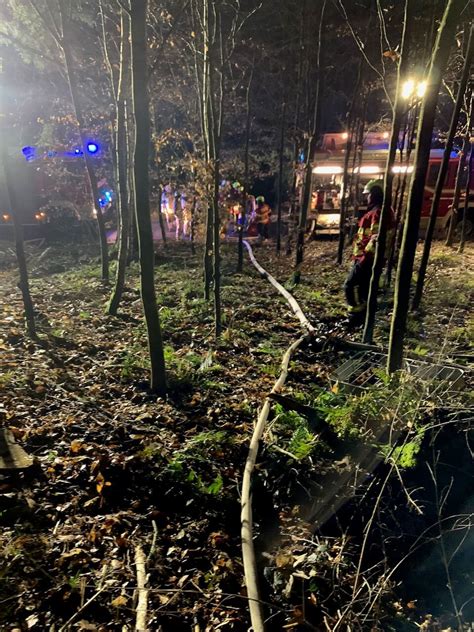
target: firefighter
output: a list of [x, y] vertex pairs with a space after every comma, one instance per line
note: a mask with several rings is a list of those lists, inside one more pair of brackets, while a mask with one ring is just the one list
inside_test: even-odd
[[[344, 285], [344, 290], [350, 318], [350, 324], [357, 325], [364, 323], [371, 276], [373, 266], [383, 200], [383, 182], [379, 180], [371, 180], [365, 187], [363, 193], [368, 195], [367, 210], [359, 222], [352, 256], [353, 264]], [[395, 222], [393, 213], [391, 209], [388, 226], [387, 237], [387, 244], [390, 243]]]
[[257, 205], [255, 210], [256, 216], [256, 221], [259, 238], [260, 242], [269, 238], [269, 225], [270, 221], [271, 209], [269, 205], [265, 202], [265, 198], [262, 196], [257, 196], [256, 201]]

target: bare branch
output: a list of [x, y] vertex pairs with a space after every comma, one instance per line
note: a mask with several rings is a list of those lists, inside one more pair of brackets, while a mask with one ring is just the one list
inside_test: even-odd
[[386, 88], [384, 74], [371, 62], [366, 53], [364, 44], [355, 31], [349, 19], [344, 5], [342, 0], [337, 0], [333, 0], [334, 3], [339, 10], [346, 23], [357, 46], [362, 56], [367, 64], [382, 81], [382, 86], [388, 101], [392, 107], [392, 100]]
[[15, 45], [18, 45], [21, 49], [37, 55], [46, 61], [55, 64], [58, 68], [62, 70], [63, 66], [62, 62], [58, 61], [51, 57], [46, 55], [40, 50], [25, 44], [23, 40], [20, 40], [11, 34], [0, 31], [0, 38], [3, 38]]
[[115, 78], [115, 74], [110, 60], [110, 55], [107, 40], [105, 22], [105, 18], [103, 8], [103, 0], [99, 0], [99, 9], [100, 21], [102, 36], [102, 45], [104, 53], [104, 57], [106, 65], [110, 75], [110, 80], [112, 93], [115, 103], [117, 100], [117, 83]]
[[392, 47], [389, 41], [386, 28], [386, 24], [384, 15], [380, 0], [377, 0], [377, 9], [379, 17], [380, 25], [380, 29], [383, 34], [383, 37], [388, 48], [388, 50], [392, 50]]
[[154, 61], [149, 72], [149, 78], [151, 77], [157, 68], [161, 59], [161, 54], [163, 49], [170, 37], [176, 29], [179, 23], [181, 18], [189, 4], [190, 4], [190, 0], [183, 0], [179, 9], [174, 17], [174, 21], [170, 28], [163, 36], [162, 42], [158, 47]]
[[59, 37], [61, 38], [65, 35], [64, 34], [61, 30], [59, 24], [57, 23], [56, 18], [50, 4], [49, 0], [46, 0], [46, 7], [51, 20], [54, 26], [55, 31], [57, 32]]
[[117, 1], [120, 6], [126, 13], [130, 15], [131, 14], [131, 10], [129, 6], [127, 6], [128, 4], [128, 2], [123, 0], [117, 0]]
[[51, 26], [47, 19], [39, 9], [36, 4], [35, 0], [28, 0], [33, 9], [38, 16], [48, 32], [58, 45], [61, 45], [61, 34], [59, 30], [56, 32]]

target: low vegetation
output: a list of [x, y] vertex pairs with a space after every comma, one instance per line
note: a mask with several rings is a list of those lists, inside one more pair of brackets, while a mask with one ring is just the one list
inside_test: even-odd
[[[245, 630], [248, 626], [243, 600], [240, 554], [239, 490], [248, 439], [264, 394], [271, 390], [283, 351], [298, 334], [298, 326], [283, 300], [249, 267], [236, 278], [233, 249], [226, 253], [223, 283], [225, 330], [220, 342], [213, 341], [211, 312], [200, 296], [198, 262], [184, 246], [172, 255], [160, 254], [158, 262], [159, 291], [170, 392], [165, 401], [149, 395], [146, 382], [147, 354], [134, 267], [118, 318], [103, 316], [108, 293], [96, 278], [97, 264], [86, 257], [73, 268], [71, 254], [57, 249], [41, 260], [32, 256], [32, 292], [35, 298], [40, 342], [30, 342], [23, 333], [21, 300], [15, 289], [15, 272], [7, 267], [2, 270], [4, 300], [1, 322], [2, 371], [2, 422], [34, 458], [35, 465], [21, 475], [3, 477], [0, 486], [3, 566], [1, 582], [2, 624], [41, 630], [73, 618], [80, 629], [122, 629], [134, 619], [136, 577], [129, 561], [138, 545], [146, 551], [149, 576], [151, 629], [171, 630], [198, 622], [213, 629]], [[254, 494], [258, 546], [265, 570], [264, 593], [277, 626], [336, 625], [342, 603], [359, 617], [349, 597], [356, 573], [375, 589], [368, 559], [358, 563], [363, 537], [345, 516], [349, 507], [360, 516], [372, 505], [375, 491], [357, 503], [357, 464], [373, 458], [383, 468], [392, 469], [410, 509], [424, 502], [424, 493], [413, 494], [404, 474], [423, 463], [436, 421], [467, 405], [463, 397], [442, 408], [413, 377], [387, 379], [376, 371], [378, 386], [359, 392], [349, 392], [333, 373], [345, 354], [330, 348], [319, 350], [304, 347], [293, 360], [283, 403], [276, 401], [264, 439]], [[312, 289], [310, 274], [294, 293], [325, 334], [343, 333], [338, 288], [344, 272], [331, 265], [318, 267], [318, 286], [324, 277], [325, 294]], [[459, 304], [440, 301], [434, 307], [439, 315], [420, 315], [420, 327], [443, 331], [444, 358], [465, 354], [465, 334], [453, 335], [447, 323], [442, 330], [440, 317], [464, 331], [470, 320]], [[405, 605], [417, 596], [398, 596], [391, 577], [382, 586], [374, 620], [391, 616], [421, 622], [426, 611]], [[336, 500], [334, 494], [349, 503], [340, 515], [346, 528], [318, 524]], [[263, 248], [257, 256], [277, 273], [284, 263]], [[331, 244], [314, 244], [306, 266], [313, 266]], [[402, 492], [375, 484], [379, 501]], [[448, 282], [459, 291], [462, 277], [452, 274]], [[426, 340], [425, 356], [440, 350], [430, 348], [431, 334]], [[379, 525], [374, 526], [372, 547], [376, 547]], [[427, 290], [437, 297], [434, 276]], [[396, 527], [391, 524], [391, 537], [398, 539]], [[385, 333], [383, 322], [378, 334], [383, 341]], [[442, 265], [452, 265], [445, 254]]]

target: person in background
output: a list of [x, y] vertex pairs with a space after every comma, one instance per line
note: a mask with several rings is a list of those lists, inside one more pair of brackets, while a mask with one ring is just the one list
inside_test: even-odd
[[269, 229], [271, 210], [270, 206], [265, 202], [265, 198], [262, 196], [257, 196], [256, 201], [257, 205], [255, 210], [256, 216], [256, 221], [259, 238], [260, 242], [269, 238]]
[[[344, 289], [351, 325], [362, 325], [365, 320], [365, 315], [379, 229], [380, 219], [383, 201], [383, 182], [379, 180], [368, 181], [363, 193], [368, 195], [367, 210], [358, 223], [358, 231], [355, 239], [352, 258], [353, 264], [344, 284]], [[392, 239], [395, 222], [393, 211], [391, 211], [388, 225], [386, 251], [387, 252]]]

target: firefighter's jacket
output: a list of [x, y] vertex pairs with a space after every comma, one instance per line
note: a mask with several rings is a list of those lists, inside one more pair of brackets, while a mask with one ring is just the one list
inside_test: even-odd
[[269, 205], [265, 203], [256, 207], [256, 222], [262, 224], [268, 224], [270, 221], [271, 209]]
[[[353, 260], [362, 263], [366, 261], [373, 261], [374, 257], [379, 229], [381, 210], [381, 206], [374, 206], [367, 211], [359, 221], [357, 235], [354, 243], [353, 256]], [[387, 229], [387, 236], [385, 248], [385, 256], [387, 256], [393, 240], [395, 221], [393, 211], [391, 208]]]

